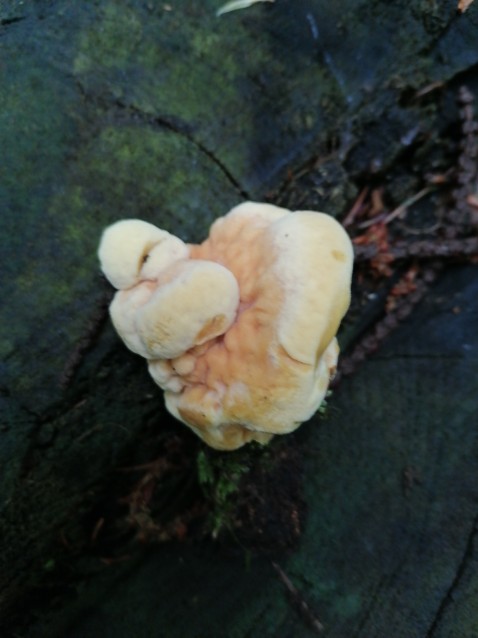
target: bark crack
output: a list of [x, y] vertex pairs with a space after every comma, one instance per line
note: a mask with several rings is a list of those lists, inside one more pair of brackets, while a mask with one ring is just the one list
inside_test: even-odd
[[433, 638], [438, 627], [447, 609], [454, 602], [453, 595], [455, 591], [459, 586], [470, 561], [473, 557], [474, 543], [476, 535], [478, 531], [478, 514], [473, 521], [472, 527], [468, 536], [463, 555], [458, 565], [453, 579], [448, 589], [442, 599], [438, 607], [437, 611], [427, 632], [425, 638]]
[[123, 114], [129, 114], [132, 120], [143, 123], [152, 128], [157, 128], [166, 129], [178, 135], [183, 137], [191, 143], [213, 163], [222, 173], [243, 199], [251, 200], [252, 198], [250, 194], [221, 159], [209, 148], [201, 141], [196, 138], [193, 134], [191, 125], [174, 116], [166, 114], [150, 114], [146, 113], [139, 107], [122, 101], [111, 96], [106, 96], [92, 95], [86, 91], [82, 83], [78, 81], [79, 89], [85, 99], [93, 102], [107, 109], [115, 108]]
[[13, 17], [0, 20], [0, 26], [8, 26], [22, 21], [27, 18], [25, 17], [27, 16], [13, 16]]
[[142, 111], [137, 107], [118, 102], [119, 108], [129, 109], [135, 115], [147, 124], [151, 126], [159, 126], [186, 138], [191, 143], [219, 168], [219, 169], [244, 199], [251, 199], [250, 195], [234, 176], [227, 166], [202, 142], [198, 140], [192, 135], [190, 127], [172, 117], [161, 115], [156, 115], [150, 116]]

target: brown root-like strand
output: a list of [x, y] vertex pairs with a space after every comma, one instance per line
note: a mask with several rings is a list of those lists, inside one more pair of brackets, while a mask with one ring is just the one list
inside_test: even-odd
[[[438, 258], [453, 259], [467, 259], [472, 256], [478, 255], [478, 237], [469, 237], [465, 238], [445, 239], [426, 239], [413, 242], [405, 241], [399, 241], [393, 244], [389, 247], [388, 252], [395, 260], [401, 260], [413, 258], [420, 259], [434, 259]], [[366, 245], [354, 245], [355, 261], [357, 263], [371, 260], [377, 256], [380, 251], [378, 246], [374, 244]]]
[[351, 375], [362, 362], [377, 350], [387, 337], [411, 314], [415, 307], [424, 297], [430, 286], [435, 280], [442, 269], [442, 263], [434, 262], [424, 269], [414, 282], [414, 291], [402, 298], [397, 300], [395, 307], [374, 325], [371, 330], [366, 332], [349, 354], [344, 356], [340, 359], [337, 373], [332, 383], [332, 387], [336, 386], [343, 377]]

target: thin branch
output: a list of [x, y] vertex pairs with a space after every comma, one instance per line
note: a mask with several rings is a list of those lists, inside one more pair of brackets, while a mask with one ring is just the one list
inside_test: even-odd
[[270, 561], [279, 578], [286, 588], [293, 602], [296, 604], [299, 611], [304, 619], [317, 634], [321, 634], [325, 628], [312, 611], [307, 603], [303, 599], [300, 593], [293, 584], [288, 576], [276, 562]]

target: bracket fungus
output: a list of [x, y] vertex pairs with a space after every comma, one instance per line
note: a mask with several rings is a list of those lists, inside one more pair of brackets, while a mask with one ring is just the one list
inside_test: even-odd
[[312, 416], [321, 404], [336, 366], [339, 350], [335, 335], [349, 305], [353, 255], [351, 242], [341, 225], [327, 214], [308, 211], [292, 212], [272, 205], [247, 202], [236, 207], [213, 223], [208, 239], [199, 245], [187, 244], [167, 232], [141, 220], [122, 220], [104, 230], [99, 249], [101, 269], [117, 291], [110, 308], [111, 319], [117, 332], [129, 349], [147, 359], [150, 375], [164, 391], [166, 408], [212, 447], [224, 450], [235, 449], [253, 440], [266, 444], [273, 435], [291, 432]]

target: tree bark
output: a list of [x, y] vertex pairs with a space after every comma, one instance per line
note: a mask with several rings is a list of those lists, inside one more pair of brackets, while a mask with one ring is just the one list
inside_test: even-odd
[[[289, 636], [313, 632], [289, 602], [268, 558], [256, 557], [247, 569], [243, 553], [220, 550], [212, 544], [166, 545], [150, 550], [146, 557], [80, 577], [66, 601], [57, 590], [45, 591], [45, 576], [58, 559], [59, 546], [85, 535], [85, 519], [106, 497], [116, 469], [129, 463], [154, 428], [179, 431], [164, 411], [161, 395], [148, 377], [143, 362], [127, 353], [100, 312], [107, 289], [98, 274], [96, 251], [102, 228], [119, 218], [140, 217], [193, 242], [204, 238], [212, 221], [244, 199], [283, 201], [293, 207], [345, 214], [365, 181], [406, 162], [410, 141], [419, 138], [444, 150], [446, 132], [458, 122], [454, 92], [462, 82], [478, 90], [478, 4], [459, 16], [455, 2], [277, 0], [215, 18], [219, 1], [176, 0], [170, 3], [101, 0], [85, 3], [63, 0], [22, 3], [12, 0], [0, 8], [0, 181], [2, 265], [0, 400], [2, 415], [0, 433], [0, 623], [4, 635], [42, 635]], [[304, 461], [308, 519], [297, 551], [278, 560], [322, 621], [325, 636], [436, 638], [472, 635], [478, 624], [475, 536], [477, 527], [477, 302], [476, 266], [450, 267], [424, 302], [381, 351], [335, 392], [327, 421], [311, 420], [298, 434], [309, 450]], [[390, 185], [398, 203], [414, 180]], [[291, 174], [298, 175], [299, 188], [287, 190]]]

